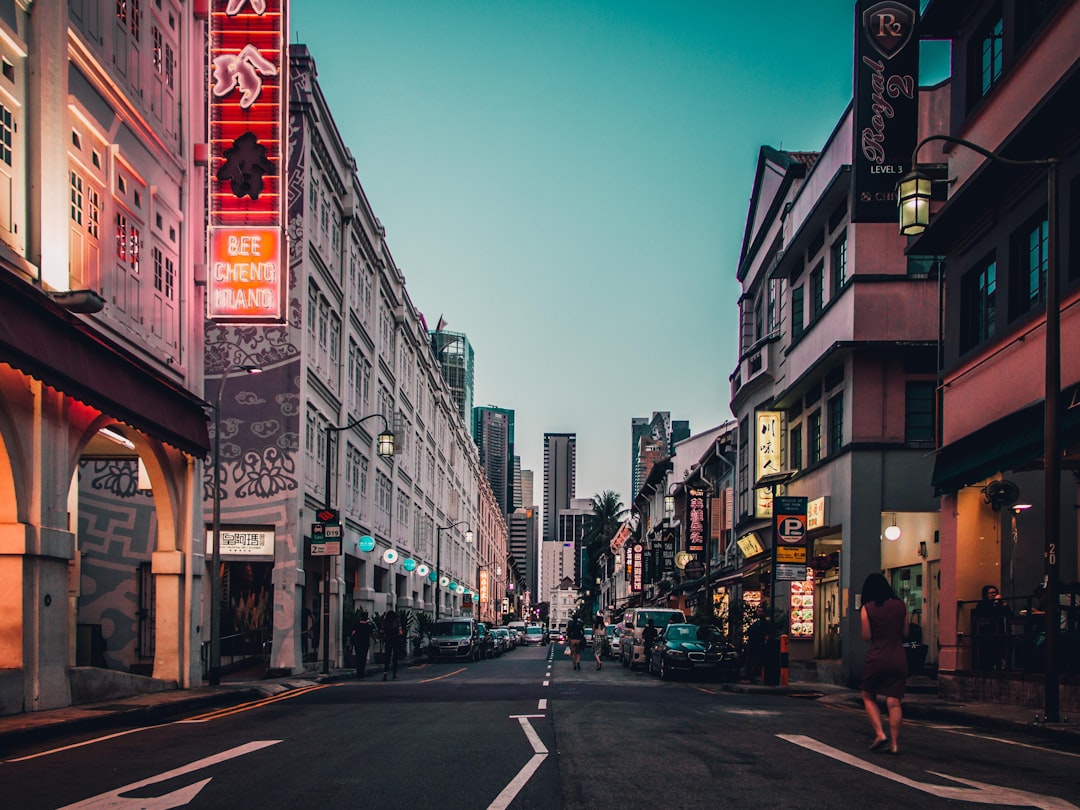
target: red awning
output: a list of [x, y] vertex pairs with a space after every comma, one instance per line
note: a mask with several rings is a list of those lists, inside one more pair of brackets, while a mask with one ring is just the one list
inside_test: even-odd
[[205, 458], [210, 448], [207, 424], [207, 403], [180, 387], [162, 378], [147, 364], [97, 333], [78, 317], [58, 306], [45, 293], [6, 270], [0, 268], [0, 362], [5, 363], [63, 393], [101, 411], [193, 456]]

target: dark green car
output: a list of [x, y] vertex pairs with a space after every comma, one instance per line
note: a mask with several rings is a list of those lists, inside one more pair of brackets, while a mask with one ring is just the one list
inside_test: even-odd
[[718, 629], [710, 626], [681, 623], [668, 624], [651, 649], [650, 671], [659, 674], [662, 679], [667, 680], [680, 673], [728, 682], [737, 682], [741, 668], [738, 651], [724, 637]]

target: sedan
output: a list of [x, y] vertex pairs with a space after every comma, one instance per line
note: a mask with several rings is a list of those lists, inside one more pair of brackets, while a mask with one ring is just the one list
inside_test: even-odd
[[662, 679], [668, 680], [678, 673], [686, 673], [692, 675], [703, 675], [710, 678], [731, 682], [737, 681], [740, 670], [739, 652], [727, 641], [719, 630], [711, 626], [677, 623], [668, 625], [651, 649], [650, 670], [659, 674]]
[[529, 626], [525, 631], [522, 641], [523, 646], [533, 645], [542, 646], [546, 643], [545, 633], [543, 628], [538, 626]]
[[618, 625], [607, 625], [605, 631], [607, 639], [606, 646], [606, 653], [608, 657], [617, 659], [620, 654], [620, 640], [622, 633], [622, 628]]

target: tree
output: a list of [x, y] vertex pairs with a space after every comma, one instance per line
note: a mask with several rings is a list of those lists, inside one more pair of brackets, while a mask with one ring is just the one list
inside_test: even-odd
[[593, 496], [591, 500], [593, 512], [590, 524], [583, 537], [582, 541], [586, 548], [588, 561], [587, 582], [590, 587], [601, 573], [599, 563], [601, 555], [609, 548], [611, 540], [615, 535], [626, 518], [627, 512], [616, 491], [606, 490]]

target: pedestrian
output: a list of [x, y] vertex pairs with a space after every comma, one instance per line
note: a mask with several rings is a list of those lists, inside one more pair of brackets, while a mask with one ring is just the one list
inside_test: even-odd
[[602, 614], [598, 613], [595, 618], [593, 624], [593, 652], [596, 663], [596, 669], [600, 670], [602, 666], [602, 659], [603, 648], [606, 638], [606, 626]]
[[308, 662], [312, 645], [312, 637], [314, 625], [314, 620], [312, 612], [309, 608], [304, 607], [302, 611], [301, 630], [302, 654], [302, 661]]
[[[646, 669], [650, 670], [651, 654], [651, 649], [655, 642], [658, 635], [658, 631], [652, 618], [649, 618], [642, 633], [643, 646]], [[631, 657], [631, 666], [632, 668], [633, 662]]]
[[572, 617], [568, 625], [567, 632], [568, 641], [571, 651], [571, 657], [574, 670], [580, 670], [580, 655], [581, 649], [584, 639], [584, 629], [577, 617]]
[[352, 645], [356, 656], [357, 678], [364, 679], [366, 672], [366, 665], [371, 641], [374, 629], [366, 612], [361, 612], [358, 623], [351, 633]]
[[[865, 709], [875, 735], [870, 747], [871, 751], [899, 754], [898, 742], [902, 720], [902, 700], [905, 691], [907, 672], [907, 659], [903, 644], [908, 632], [907, 606], [897, 596], [883, 575], [873, 572], [864, 581], [861, 597], [861, 618], [862, 638], [869, 643], [863, 670], [861, 693]], [[882, 718], [877, 701], [879, 694], [886, 698], [890, 730], [887, 738], [883, 729]]]
[[384, 669], [383, 680], [386, 681], [388, 674], [392, 671], [394, 680], [396, 679], [400, 653], [403, 640], [403, 632], [398, 614], [393, 610], [388, 610], [383, 622], [382, 631], [384, 646]]
[[976, 667], [981, 670], [1001, 670], [1005, 668], [1007, 644], [1009, 636], [1009, 621], [1012, 616], [1011, 610], [1001, 597], [999, 590], [996, 586], [987, 584], [982, 589], [982, 598], [976, 605], [973, 612], [973, 634], [975, 638]]
[[753, 683], [761, 679], [763, 662], [770, 634], [770, 629], [765, 606], [758, 604], [754, 612], [754, 618], [747, 630], [746, 655], [746, 678], [748, 682]]

